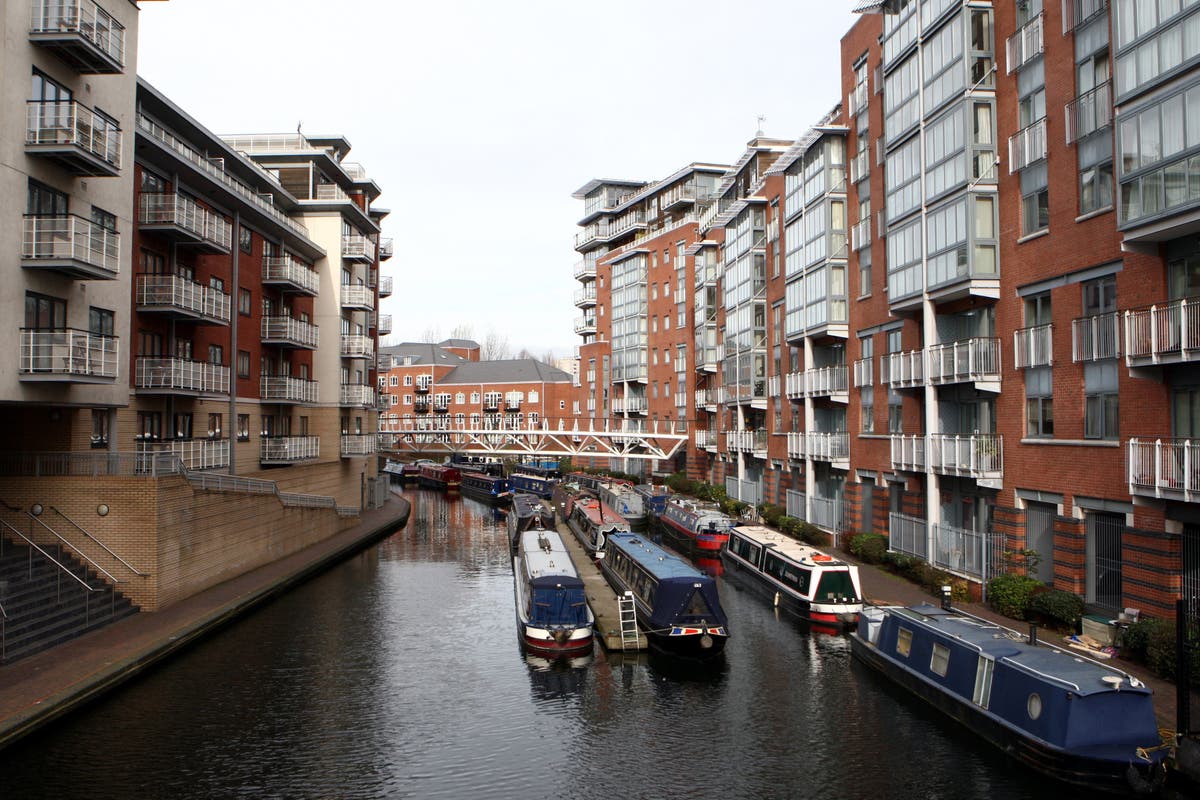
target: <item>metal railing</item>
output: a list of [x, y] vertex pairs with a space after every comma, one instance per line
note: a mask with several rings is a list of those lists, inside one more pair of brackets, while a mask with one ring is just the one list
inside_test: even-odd
[[375, 434], [363, 433], [365, 434], [341, 434], [340, 453], [343, 456], [356, 456], [369, 455], [377, 452], [377, 438]]
[[849, 458], [849, 433], [842, 431], [837, 432], [807, 432], [806, 437], [807, 456], [815, 460], [828, 461], [834, 461], [845, 460]]
[[1011, 74], [1043, 52], [1044, 47], [1043, 24], [1043, 14], [1038, 14], [1009, 37], [1006, 43], [1007, 65], [1007, 73]]
[[376, 247], [373, 241], [364, 235], [355, 233], [342, 235], [342, 258], [363, 259], [369, 261], [375, 261]]
[[139, 196], [139, 224], [169, 224], [178, 226], [202, 238], [207, 234], [207, 211], [189, 198], [173, 193], [148, 193]]
[[973, 338], [942, 344], [933, 345], [928, 348], [928, 380], [935, 384], [944, 384], [983, 381], [1000, 381], [1000, 340], [996, 338]]
[[319, 292], [320, 276], [316, 271], [290, 254], [276, 257], [264, 257], [263, 262], [263, 283], [286, 282], [295, 285], [314, 295]]
[[903, 352], [885, 354], [881, 359], [881, 384], [888, 385], [898, 388], [914, 388], [925, 385], [924, 350], [913, 350]]
[[1002, 475], [1003, 465], [1002, 436], [998, 434], [929, 434], [927, 455], [930, 468], [934, 473], [966, 476], [978, 478], [993, 478]]
[[374, 343], [373, 339], [367, 336], [354, 334], [343, 334], [341, 337], [341, 356], [346, 357], [355, 357], [374, 358]]
[[29, 261], [76, 261], [105, 271], [115, 277], [119, 273], [120, 261], [120, 234], [110, 231], [91, 221], [77, 216], [25, 216], [23, 222], [22, 259]]
[[805, 459], [807, 454], [806, 435], [803, 431], [797, 431], [786, 433], [786, 450], [788, 458], [798, 460]]
[[153, 442], [138, 442], [138, 452], [144, 454], [169, 453], [179, 459], [187, 470], [203, 470], [229, 467], [230, 460], [230, 443], [228, 439], [214, 439], [182, 439]]
[[927, 521], [921, 518], [896, 512], [889, 512], [889, 524], [888, 545], [890, 550], [915, 556], [923, 560], [928, 560], [928, 548]]
[[844, 512], [844, 504], [842, 500], [834, 498], [827, 498], [814, 495], [811, 499], [811, 519], [807, 520], [813, 524], [837, 534], [845, 529]]
[[1014, 367], [1019, 368], [1025, 368], [1049, 366], [1053, 364], [1053, 353], [1052, 324], [1045, 324], [1016, 330], [1013, 332], [1014, 344]]
[[1068, 145], [1077, 140], [1111, 125], [1113, 112], [1112, 105], [1111, 82], [1106, 80], [1091, 90], [1080, 95], [1065, 105], [1065, 138]]
[[1177, 499], [1193, 502], [1200, 500], [1200, 441], [1184, 439], [1150, 440], [1131, 438], [1128, 444], [1128, 480], [1131, 494]]
[[260, 379], [260, 399], [267, 401], [276, 401], [306, 403], [316, 403], [318, 399], [318, 389], [319, 385], [317, 381], [288, 376], [262, 375]]
[[9, 453], [0, 455], [0, 475], [10, 477], [64, 477], [68, 476], [85, 477], [118, 476], [125, 477], [157, 477], [183, 473], [183, 465], [173, 454], [165, 453], [146, 454], [123, 452], [98, 451], [94, 452], [73, 452]]
[[74, 329], [45, 331], [41, 330], [21, 329], [21, 349], [19, 369], [21, 374], [75, 376], [83, 378], [117, 378], [119, 364], [118, 338]]
[[138, 276], [136, 288], [137, 304], [144, 308], [172, 308], [227, 323], [230, 319], [231, 302], [229, 295], [216, 289], [176, 275], [143, 274]]
[[342, 189], [338, 185], [330, 183], [331, 184], [319, 184], [314, 187], [313, 199], [323, 201], [352, 202], [350, 196]]
[[1046, 118], [1043, 117], [1009, 137], [1009, 169], [1011, 174], [1047, 157]]
[[931, 561], [934, 565], [961, 575], [979, 579], [986, 579], [988, 570], [988, 556], [994, 534], [986, 531], [975, 531], [944, 524], [934, 524], [933, 529], [933, 552]]
[[[56, 574], [56, 590], [59, 604], [62, 598], [62, 577], [65, 575], [80, 585], [85, 592], [85, 623], [90, 623], [91, 616], [90, 599], [91, 594], [98, 590], [90, 585], [83, 579], [76, 575], [68, 567], [15, 527], [4, 520], [0, 520], [0, 526], [21, 539], [29, 546], [29, 572], [32, 576], [33, 555], [35, 551], [58, 568]], [[112, 610], [115, 614], [116, 592], [111, 593]]]
[[890, 438], [890, 451], [892, 468], [899, 471], [916, 472], [924, 472], [926, 468], [926, 437], [920, 434], [916, 435], [892, 434]]
[[121, 133], [116, 123], [74, 100], [53, 102], [41, 101], [28, 101], [27, 112], [26, 145], [38, 146], [49, 145], [73, 146], [87, 152], [118, 170], [121, 164]]
[[262, 438], [260, 453], [260, 460], [264, 462], [292, 462], [302, 460], [314, 459], [319, 457], [319, 437], [313, 436], [266, 436]]
[[848, 368], [844, 364], [811, 369], [804, 371], [804, 393], [809, 397], [814, 397], [845, 393], [848, 385]]
[[382, 276], [379, 281], [379, 297], [387, 297], [393, 295], [393, 277], [389, 275], [390, 276]]
[[122, 583], [118, 579], [102, 567], [90, 557], [75, 547], [54, 529], [31, 512], [23, 512], [31, 523], [35, 523], [58, 541], [59, 558], [62, 559], [62, 548], [65, 546], [74, 552], [75, 556], [81, 559], [91, 566], [95, 571], [107, 577], [112, 584]]
[[1078, 362], [1094, 361], [1103, 359], [1118, 358], [1121, 354], [1121, 328], [1119, 315], [1116, 311], [1098, 315], [1074, 319], [1072, 325], [1072, 351], [1073, 361]]
[[354, 384], [341, 384], [339, 392], [339, 405], [346, 406], [373, 406], [375, 402], [375, 389], [370, 386]]
[[574, 295], [574, 306], [580, 306], [581, 304], [594, 305], [597, 299], [597, 292], [594, 283], [589, 283], [586, 287], [575, 290]]
[[392, 258], [394, 254], [394, 239], [389, 237], [379, 239], [378, 253], [380, 261]]
[[33, 0], [30, 34], [77, 34], [123, 68], [125, 63], [125, 53], [124, 26], [97, 3], [92, 0]]
[[287, 316], [262, 317], [261, 330], [261, 338], [265, 341], [284, 341], [315, 349], [318, 345], [318, 329], [315, 325]]
[[340, 304], [344, 308], [362, 308], [373, 309], [375, 304], [373, 291], [365, 285], [358, 285], [342, 284], [340, 288], [341, 294]]
[[331, 496], [281, 492], [276, 482], [262, 479], [247, 478], [217, 473], [188, 473], [187, 478], [193, 488], [206, 491], [257, 494], [265, 495], [270, 494], [276, 496], [282, 505], [286, 507], [337, 509], [336, 499]]
[[869, 357], [855, 361], [853, 365], [853, 378], [854, 386], [859, 387], [863, 387], [872, 386], [874, 382], [874, 359]]
[[1062, 14], [1063, 32], [1065, 36], [1107, 9], [1108, 5], [1107, 0], [1062, 0]]
[[385, 336], [391, 333], [393, 329], [392, 322], [392, 315], [388, 314], [379, 315], [376, 327], [377, 333], [381, 336]]
[[1125, 312], [1126, 352], [1127, 363], [1139, 359], [1178, 361], [1188, 361], [1200, 356], [1200, 310], [1200, 299], [1182, 299]]
[[230, 390], [230, 371], [228, 367], [209, 363], [176, 358], [142, 356], [137, 358], [135, 369], [135, 387], [139, 389], [169, 389], [202, 393], [228, 394]]

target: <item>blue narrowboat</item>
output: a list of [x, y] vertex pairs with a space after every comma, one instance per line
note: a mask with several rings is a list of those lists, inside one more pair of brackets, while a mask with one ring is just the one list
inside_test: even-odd
[[515, 557], [521, 534], [530, 529], [554, 530], [556, 526], [555, 513], [552, 507], [544, 499], [531, 494], [518, 492], [513, 494], [511, 508], [505, 518], [512, 552]]
[[461, 472], [461, 478], [460, 491], [465, 495], [478, 499], [493, 505], [505, 504], [511, 500], [511, 493], [508, 480], [502, 477], [479, 472]]
[[646, 633], [648, 643], [657, 650], [667, 654], [699, 659], [710, 659], [722, 653], [729, 636], [727, 618], [720, 604], [715, 581], [679, 557], [636, 533], [622, 532], [607, 535], [606, 557], [600, 562], [602, 571], [610, 585], [619, 593], [632, 592], [638, 623]]
[[650, 517], [656, 518], [662, 514], [673, 494], [668, 487], [662, 485], [648, 484], [637, 484], [634, 489], [642, 498], [646, 513]]
[[558, 480], [550, 476], [521, 471], [511, 473], [509, 479], [513, 490], [533, 494], [546, 499], [551, 497]]
[[584, 586], [558, 533], [553, 530], [530, 529], [521, 534], [514, 569], [515, 604], [519, 636], [527, 650], [548, 657], [565, 657], [583, 655], [592, 651], [594, 617], [587, 603]]
[[1076, 652], [1060, 648], [960, 611], [922, 604], [917, 607], [865, 607], [851, 641], [853, 655], [1033, 769], [1063, 782], [1115, 793], [1148, 790], [1162, 784], [1166, 749], [1161, 747], [1150, 690], [1135, 677]]

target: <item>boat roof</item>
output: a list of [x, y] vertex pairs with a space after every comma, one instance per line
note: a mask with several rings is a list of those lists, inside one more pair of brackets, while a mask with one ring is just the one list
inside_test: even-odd
[[951, 636], [973, 649], [1036, 674], [1045, 679], [1067, 686], [1081, 696], [1118, 690], [1150, 692], [1141, 682], [1119, 669], [1085, 657], [1081, 654], [1043, 642], [1031, 645], [1024, 634], [980, 618], [932, 605], [922, 605], [913, 607], [889, 607], [889, 611], [897, 616]]
[[525, 562], [528, 573], [531, 579], [543, 578], [552, 576], [557, 577], [578, 578], [578, 574], [566, 548], [557, 532], [549, 530], [528, 530], [521, 534], [520, 551]]
[[723, 512], [717, 504], [696, 500], [671, 498], [667, 503], [668, 508], [673, 506], [695, 515], [698, 518], [715, 517], [733, 522], [733, 518]]
[[652, 542], [642, 534], [624, 532], [608, 534], [607, 547], [617, 547], [627, 554], [635, 561], [645, 567], [658, 578], [691, 578], [697, 581], [711, 581], [712, 579], [678, 556]]
[[789, 559], [808, 566], [831, 567], [846, 567], [856, 572], [858, 568], [824, 552], [764, 526], [735, 526], [733, 532], [774, 551]]
[[581, 495], [575, 499], [574, 507], [579, 509], [593, 524], [610, 523], [625, 523], [624, 518], [599, 498], [592, 495]]

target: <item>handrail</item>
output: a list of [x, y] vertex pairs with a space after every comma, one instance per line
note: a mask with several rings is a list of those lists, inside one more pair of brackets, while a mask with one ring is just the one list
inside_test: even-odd
[[[25, 513], [32, 521], [36, 522], [58, 539], [64, 544], [71, 546], [69, 542], [56, 531], [31, 513], [27, 511]], [[101, 567], [92, 559], [77, 549], [75, 549], [77, 554], [100, 572], [106, 576], [115, 584], [121, 582]]]
[[106, 545], [88, 531], [65, 515], [62, 511], [58, 509], [54, 506], [50, 504], [49, 508], [60, 516], [82, 533], [97, 544], [112, 556], [112, 557], [120, 562], [135, 574], [141, 577], [146, 577], [148, 573], [143, 573], [119, 556]]
[[97, 591], [85, 581], [78, 577], [65, 566], [34, 542], [5, 520], [0, 520], [0, 525], [8, 529], [22, 539], [46, 558], [57, 566], [71, 578], [82, 585], [89, 592]]

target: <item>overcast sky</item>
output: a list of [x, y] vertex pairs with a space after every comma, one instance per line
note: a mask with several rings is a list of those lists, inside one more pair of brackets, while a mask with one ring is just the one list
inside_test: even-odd
[[394, 320], [391, 341], [420, 340], [431, 330], [443, 336], [466, 324], [480, 343], [492, 331], [507, 339], [510, 350], [569, 355], [577, 343], [573, 239], [583, 204], [569, 195], [591, 178], [657, 180], [694, 161], [731, 163], [740, 156], [763, 115], [766, 136], [795, 139], [835, 104], [839, 90], [839, 40], [855, 20], [849, 1], [613, 0], [435, 0], [419, 3], [388, 0], [173, 0], [141, 4], [138, 73], [216, 134], [296, 131], [343, 134], [354, 147], [348, 160], [360, 161], [384, 191], [376, 205], [391, 209], [383, 230], [396, 241], [396, 254], [383, 268], [394, 277], [395, 293], [382, 304]]

